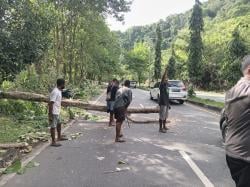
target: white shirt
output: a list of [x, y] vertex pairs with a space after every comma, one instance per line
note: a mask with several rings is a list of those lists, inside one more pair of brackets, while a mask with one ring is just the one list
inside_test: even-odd
[[52, 92], [50, 94], [50, 101], [54, 102], [52, 112], [52, 114], [57, 115], [59, 115], [60, 114], [61, 104], [62, 97], [62, 93], [58, 88], [54, 88]]

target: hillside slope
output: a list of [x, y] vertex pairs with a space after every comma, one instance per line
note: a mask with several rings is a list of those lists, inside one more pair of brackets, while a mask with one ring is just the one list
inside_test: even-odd
[[[210, 0], [202, 5], [204, 17], [205, 26], [203, 34], [204, 52], [203, 65], [204, 63], [203, 77], [202, 84], [205, 89], [224, 89], [230, 87], [241, 76], [240, 69], [240, 65], [235, 65], [237, 66], [234, 72], [229, 72], [228, 64], [229, 64], [227, 57], [228, 45], [232, 39], [232, 35], [236, 28], [239, 30], [240, 38], [246, 47], [248, 53], [250, 50], [250, 0]], [[122, 45], [125, 51], [131, 49], [137, 41], [145, 41], [154, 46], [155, 40], [155, 29], [157, 24], [160, 24], [163, 34], [163, 42], [162, 46], [163, 50], [163, 67], [167, 64], [171, 55], [172, 46], [175, 52], [175, 58], [177, 62], [176, 67], [176, 79], [181, 79], [188, 82], [187, 60], [188, 54], [189, 31], [188, 27], [191, 10], [185, 13], [176, 15], [169, 16], [165, 20], [161, 20], [157, 23], [150, 25], [138, 27], [133, 27], [122, 33], [118, 33]]]

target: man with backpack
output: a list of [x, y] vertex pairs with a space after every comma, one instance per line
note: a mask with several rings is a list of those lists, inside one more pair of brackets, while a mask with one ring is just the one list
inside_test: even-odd
[[242, 66], [242, 71], [244, 76], [239, 81], [226, 95], [225, 108], [226, 123], [228, 124], [228, 129], [225, 140], [226, 156], [227, 163], [231, 173], [231, 175], [236, 184], [237, 187], [250, 187], [250, 55], [249, 55], [243, 59]]
[[124, 82], [124, 86], [118, 90], [116, 94], [116, 98], [114, 104], [114, 111], [116, 122], [116, 135], [115, 142], [119, 142], [120, 143], [125, 142], [125, 140], [121, 139], [123, 135], [121, 133], [121, 127], [123, 122], [125, 121], [127, 113], [127, 109], [132, 101], [132, 92], [130, 88], [130, 82], [131, 81], [127, 80]]

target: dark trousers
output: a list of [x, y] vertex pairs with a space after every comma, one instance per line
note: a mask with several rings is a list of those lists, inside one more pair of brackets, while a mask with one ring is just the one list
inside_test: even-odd
[[236, 187], [250, 187], [250, 163], [242, 160], [233, 158], [229, 156], [226, 156], [227, 163], [231, 173], [231, 175], [236, 184]]

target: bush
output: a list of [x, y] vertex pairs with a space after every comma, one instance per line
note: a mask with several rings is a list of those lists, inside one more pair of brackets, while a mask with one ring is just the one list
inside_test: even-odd
[[32, 119], [36, 116], [40, 116], [45, 114], [46, 112], [46, 106], [42, 104], [34, 102], [18, 101], [9, 100], [3, 99], [5, 100], [0, 100], [0, 114], [9, 115], [13, 116], [18, 119], [23, 119], [27, 118]]
[[13, 82], [7, 81], [3, 81], [1, 87], [0, 85], [0, 90], [7, 91], [11, 90], [15, 88], [15, 84]]
[[34, 66], [31, 66], [29, 70], [30, 71], [25, 70], [18, 74], [15, 81], [16, 88], [21, 91], [31, 91], [33, 92], [46, 94], [52, 90], [56, 83], [57, 77], [58, 79], [56, 72], [53, 68], [47, 70], [46, 73], [37, 74], [37, 73]]
[[188, 88], [188, 96], [191, 97], [197, 95], [195, 93], [193, 84], [190, 84]]

